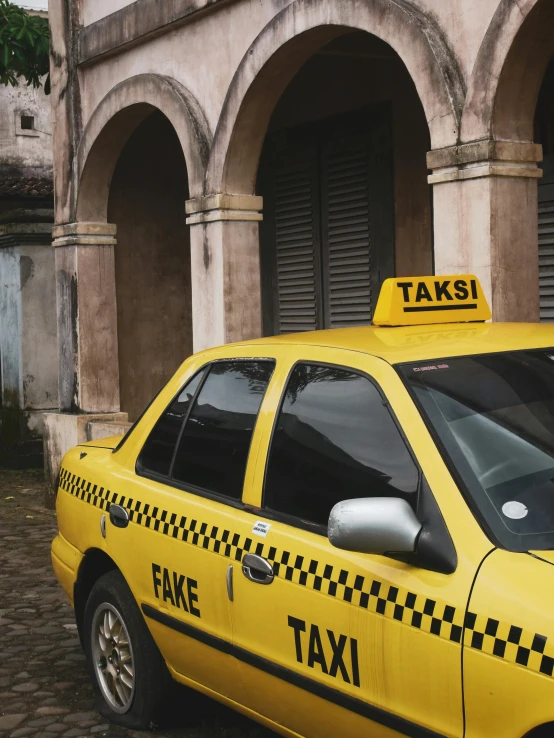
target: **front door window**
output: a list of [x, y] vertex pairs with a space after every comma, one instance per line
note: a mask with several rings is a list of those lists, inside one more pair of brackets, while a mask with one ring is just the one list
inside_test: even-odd
[[380, 393], [370, 380], [355, 372], [324, 365], [299, 364], [295, 368], [288, 383], [283, 404], [275, 426], [265, 485], [264, 506], [269, 509], [326, 527], [331, 509], [340, 500], [376, 496], [401, 497], [407, 499], [415, 509], [418, 484], [418, 471]]

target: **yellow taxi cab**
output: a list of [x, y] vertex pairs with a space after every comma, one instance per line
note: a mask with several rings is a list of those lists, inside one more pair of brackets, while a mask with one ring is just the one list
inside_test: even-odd
[[219, 700], [285, 736], [321, 738], [406, 735], [420, 737], [513, 738], [554, 736], [554, 325], [486, 323], [491, 315], [478, 281], [470, 275], [386, 280], [371, 325], [268, 338], [208, 350], [189, 358], [125, 436], [81, 445], [64, 456], [56, 504], [60, 531], [52, 546], [53, 567], [73, 607], [101, 713], [120, 725], [142, 729], [163, 722], [172, 679]]

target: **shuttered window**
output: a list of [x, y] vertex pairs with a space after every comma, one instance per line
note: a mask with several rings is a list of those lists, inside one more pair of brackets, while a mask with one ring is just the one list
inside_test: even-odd
[[258, 188], [264, 199], [264, 220], [261, 228], [264, 329], [267, 334], [359, 325], [370, 322], [380, 282], [393, 274], [394, 252], [394, 233], [390, 115], [382, 106], [269, 135], [262, 155]]
[[274, 223], [276, 258], [278, 303], [277, 308], [277, 328], [279, 333], [314, 330], [317, 328], [317, 282], [318, 284], [316, 230], [317, 205], [314, 201], [316, 183], [314, 179], [310, 161], [275, 172]]
[[372, 268], [372, 248], [370, 228], [370, 212], [367, 151], [364, 145], [347, 146], [343, 144], [326, 151], [324, 158], [323, 234], [325, 262], [326, 326], [334, 328], [370, 323], [372, 314], [371, 272]]
[[539, 246], [539, 279], [540, 301], [540, 316], [541, 322], [554, 322], [554, 177], [539, 182], [539, 205], [538, 224]]

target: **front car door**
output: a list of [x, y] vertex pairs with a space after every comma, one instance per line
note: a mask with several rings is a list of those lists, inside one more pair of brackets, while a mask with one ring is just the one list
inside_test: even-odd
[[[257, 466], [244, 496], [258, 509], [240, 513], [241, 522], [248, 514], [254, 543], [250, 550], [270, 565], [274, 579], [263, 574], [264, 563], [254, 561], [254, 569], [235, 570], [232, 616], [234, 644], [245, 688], [243, 703], [269, 718], [307, 737], [410, 734], [463, 736], [461, 653], [464, 616], [471, 585], [480, 562], [490, 547], [464, 503], [407, 392], [394, 369], [384, 361], [357, 353], [316, 347], [292, 347], [284, 353], [260, 414], [260, 435]], [[325, 535], [330, 508], [341, 499], [390, 495], [408, 500], [422, 521], [430, 552], [425, 568], [388, 557], [352, 553], [333, 548]]]

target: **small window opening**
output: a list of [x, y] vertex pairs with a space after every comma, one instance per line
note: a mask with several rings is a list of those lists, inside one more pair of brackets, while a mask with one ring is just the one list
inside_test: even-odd
[[21, 115], [21, 130], [35, 130], [35, 120], [34, 116]]

